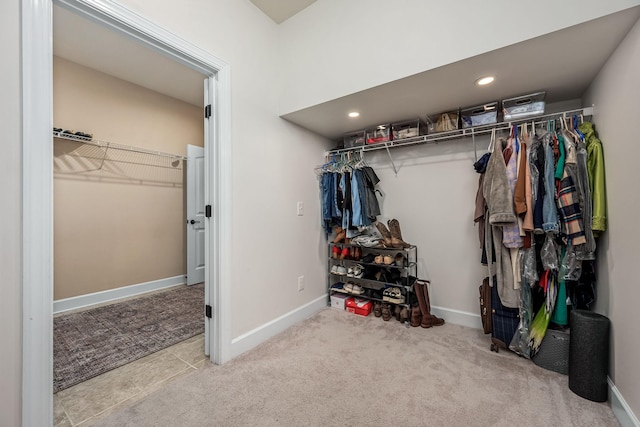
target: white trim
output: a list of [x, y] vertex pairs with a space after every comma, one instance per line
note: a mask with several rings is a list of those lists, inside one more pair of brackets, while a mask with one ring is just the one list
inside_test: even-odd
[[209, 161], [216, 163], [209, 168], [215, 176], [212, 180], [215, 184], [216, 189], [212, 194], [218, 198], [213, 201], [213, 215], [214, 227], [211, 235], [219, 237], [209, 246], [214, 255], [208, 259], [212, 261], [207, 278], [219, 284], [212, 289], [213, 293], [209, 303], [216, 308], [213, 316], [217, 325], [212, 335], [211, 346], [213, 344], [212, 359], [215, 363], [222, 364], [232, 359], [232, 346], [231, 325], [232, 321], [231, 310], [231, 285], [232, 281], [231, 268], [232, 216], [232, 148], [231, 123], [231, 70], [229, 65], [217, 71], [216, 80], [217, 89], [214, 101], [217, 111], [216, 130], [217, 138], [221, 143], [215, 145], [215, 155], [209, 157]]
[[154, 291], [186, 284], [185, 275], [171, 277], [112, 289], [54, 301], [53, 304], [53, 313], [56, 314], [72, 310], [91, 306], [143, 294]]
[[446, 308], [436, 306], [432, 306], [431, 309], [432, 314], [442, 318], [449, 323], [468, 327], [476, 329], [482, 329], [482, 322], [479, 314], [472, 313]]
[[[26, 426], [40, 426], [51, 425], [53, 417], [53, 336], [53, 239], [52, 106], [52, 2], [48, 0], [21, 0], [22, 115], [23, 149], [23, 247], [23, 267], [22, 423]], [[216, 346], [210, 357], [215, 364], [227, 361], [230, 353], [230, 267], [231, 189], [231, 108], [230, 71], [227, 63], [178, 37], [132, 11], [110, 0], [53, 0], [85, 17], [107, 25], [186, 65], [215, 79], [218, 114], [215, 118], [216, 132], [207, 143], [221, 153], [211, 164], [218, 179], [205, 197], [216, 204], [217, 217], [211, 219], [214, 224], [207, 233], [213, 233], [209, 243], [214, 250], [210, 250], [207, 260], [209, 272], [206, 276], [206, 286], [215, 297], [210, 302], [215, 312], [211, 332]]]
[[279, 317], [232, 340], [232, 357], [236, 357], [245, 352], [255, 347], [278, 334], [282, 332], [299, 322], [313, 315], [323, 309], [327, 307], [328, 295], [324, 295], [302, 306]]
[[615, 385], [610, 377], [607, 377], [607, 381], [610, 389], [610, 402], [612, 410], [622, 427], [640, 427], [640, 422]]
[[22, 312], [22, 426], [42, 426], [51, 425], [53, 417], [53, 365], [52, 348], [53, 344], [52, 319], [53, 284], [53, 155], [51, 130], [52, 126], [52, 58], [51, 52], [52, 2], [36, 0], [23, 0], [21, 13], [22, 41], [22, 187], [23, 191], [22, 212], [23, 217], [22, 268], [23, 307]]

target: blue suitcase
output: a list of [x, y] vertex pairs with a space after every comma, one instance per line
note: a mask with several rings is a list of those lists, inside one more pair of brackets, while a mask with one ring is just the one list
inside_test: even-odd
[[519, 323], [519, 309], [505, 307], [501, 302], [498, 293], [496, 283], [496, 279], [494, 276], [493, 285], [491, 288], [491, 305], [492, 315], [491, 350], [497, 352], [501, 348], [508, 349], [510, 343], [517, 330]]

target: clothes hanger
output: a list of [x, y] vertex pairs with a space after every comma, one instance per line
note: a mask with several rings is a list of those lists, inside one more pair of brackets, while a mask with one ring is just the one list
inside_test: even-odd
[[495, 147], [495, 143], [496, 129], [494, 128], [492, 128], [491, 134], [491, 138], [489, 144], [487, 148], [488, 153], [492, 153]]
[[573, 126], [575, 131], [579, 136], [582, 142], [583, 140], [584, 142], [584, 135], [578, 128], [578, 124], [577, 115], [574, 115], [573, 118]]

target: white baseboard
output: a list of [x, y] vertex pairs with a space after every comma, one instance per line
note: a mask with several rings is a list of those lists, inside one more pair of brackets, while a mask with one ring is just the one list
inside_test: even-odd
[[185, 284], [186, 280], [184, 275], [171, 277], [152, 281], [89, 294], [58, 300], [53, 302], [53, 313], [56, 314], [76, 309], [121, 299], [175, 286]]
[[442, 318], [448, 323], [464, 326], [476, 329], [482, 329], [482, 322], [479, 314], [471, 313], [442, 307], [432, 306], [431, 309], [432, 314]]
[[253, 348], [274, 336], [284, 331], [299, 322], [309, 317], [328, 306], [328, 296], [325, 294], [320, 297], [267, 323], [233, 339], [231, 343], [231, 358], [234, 358]]
[[640, 427], [640, 422], [631, 409], [609, 376], [607, 380], [610, 392], [610, 402], [612, 410], [622, 427]]

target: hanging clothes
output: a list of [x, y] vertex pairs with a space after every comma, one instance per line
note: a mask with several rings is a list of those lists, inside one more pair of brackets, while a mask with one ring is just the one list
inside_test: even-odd
[[589, 122], [583, 122], [578, 126], [578, 130], [583, 133], [586, 145], [587, 155], [587, 170], [593, 206], [592, 211], [592, 228], [595, 234], [606, 230], [606, 202], [604, 170], [604, 161], [602, 145], [601, 141], [596, 135], [593, 123]]
[[487, 263], [490, 277], [496, 276], [495, 286], [497, 286], [498, 294], [503, 305], [512, 308], [518, 307], [519, 291], [515, 289], [510, 250], [503, 245], [503, 227], [518, 224], [514, 210], [513, 197], [507, 173], [507, 167], [505, 163], [503, 150], [507, 147], [507, 143], [503, 138], [494, 143], [483, 182], [483, 194], [488, 209], [485, 234], [485, 247], [488, 255], [495, 250], [495, 267], [491, 262]]
[[321, 167], [322, 173], [319, 179], [321, 198], [322, 225], [325, 232], [329, 234], [335, 226], [340, 226], [347, 231], [348, 238], [359, 227], [366, 227], [371, 225], [380, 213], [380, 209], [376, 194], [376, 186], [380, 181], [374, 170], [363, 162], [362, 155], [343, 154], [338, 157], [334, 155], [332, 161], [326, 163]]

